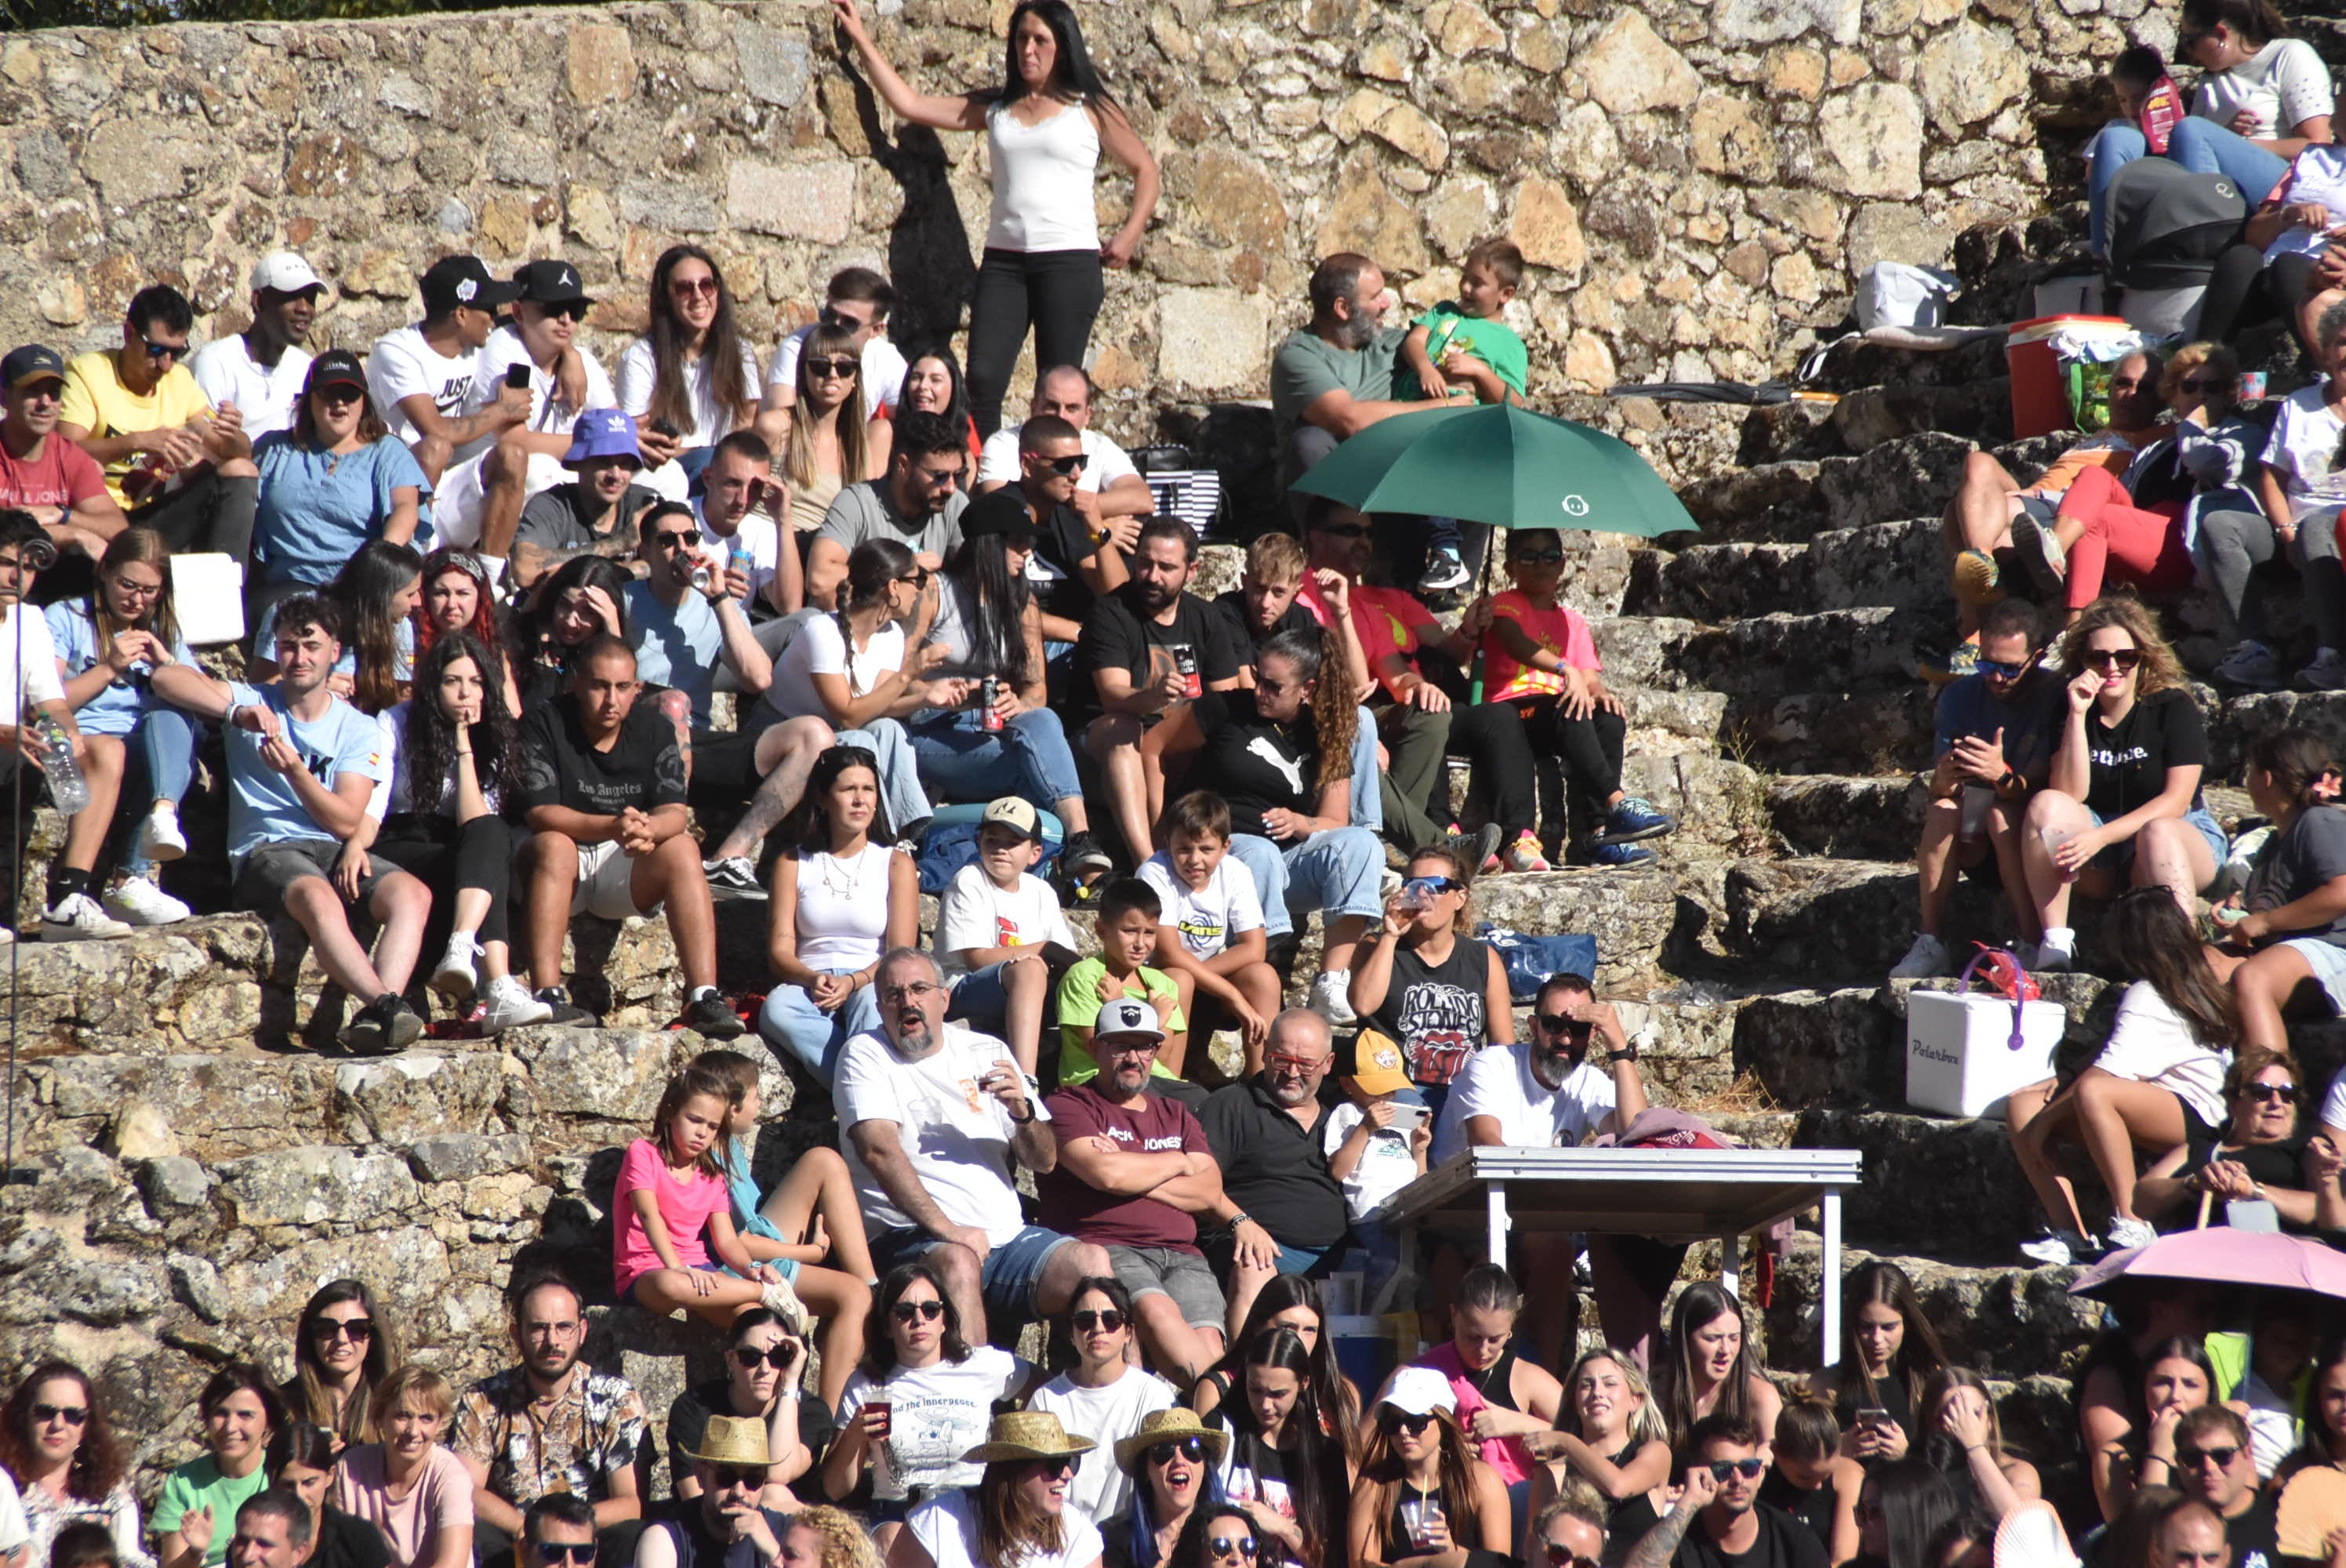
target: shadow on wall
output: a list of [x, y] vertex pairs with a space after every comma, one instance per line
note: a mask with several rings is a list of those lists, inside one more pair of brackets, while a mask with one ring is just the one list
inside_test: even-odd
[[967, 233], [946, 175], [947, 160], [939, 135], [925, 127], [903, 124], [892, 142], [881, 119], [876, 97], [866, 81], [842, 60], [842, 65], [853, 86], [858, 120], [873, 160], [897, 183], [903, 199], [899, 216], [891, 228], [885, 269], [899, 299], [890, 324], [890, 338], [900, 346], [948, 340], [959, 329], [966, 305], [974, 294], [976, 272]]

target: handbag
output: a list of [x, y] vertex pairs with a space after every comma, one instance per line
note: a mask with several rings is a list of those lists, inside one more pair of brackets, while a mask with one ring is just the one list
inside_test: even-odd
[[2013, 950], [1974, 943], [1979, 950], [1960, 972], [1955, 995], [1968, 995], [1975, 975], [1984, 969], [1986, 972], [1982, 983], [1983, 991], [2012, 1002], [2012, 1023], [2007, 1048], [2016, 1053], [2025, 1047], [2023, 1023], [2025, 1003], [2041, 998], [2041, 987], [2024, 969]]
[[1510, 994], [1516, 1002], [1535, 999], [1541, 986], [1552, 976], [1566, 972], [1595, 980], [1598, 955], [1595, 936], [1582, 934], [1531, 935], [1485, 922], [1477, 925], [1475, 936], [1500, 954], [1505, 970]]

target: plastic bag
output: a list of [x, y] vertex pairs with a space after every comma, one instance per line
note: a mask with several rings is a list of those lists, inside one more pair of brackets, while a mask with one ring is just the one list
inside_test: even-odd
[[1943, 324], [1946, 308], [1961, 280], [1953, 274], [1942, 270], [1893, 261], [1880, 261], [1870, 267], [1859, 280], [1852, 307], [1861, 330], [1869, 331], [1878, 326], [1936, 327]]
[[1554, 974], [1570, 972], [1595, 979], [1598, 954], [1595, 937], [1584, 934], [1531, 935], [1484, 922], [1477, 927], [1477, 936], [1500, 954], [1505, 968], [1511, 997], [1518, 1001], [1533, 999], [1544, 983]]

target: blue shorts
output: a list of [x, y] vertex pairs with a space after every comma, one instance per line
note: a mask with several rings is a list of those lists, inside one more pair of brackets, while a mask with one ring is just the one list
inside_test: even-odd
[[[981, 1291], [989, 1317], [1021, 1323], [1044, 1317], [1035, 1302], [1048, 1258], [1076, 1239], [1039, 1227], [1027, 1226], [1007, 1242], [992, 1247], [981, 1265]], [[920, 1227], [897, 1227], [880, 1232], [869, 1240], [874, 1268], [883, 1276], [897, 1265], [916, 1259], [944, 1243]]]
[[1003, 978], [1005, 963], [997, 962], [966, 972], [953, 987], [945, 1017], [948, 1022], [975, 1021], [991, 1023], [998, 1028], [1006, 1014], [1007, 996]]
[[2293, 938], [2276, 944], [2294, 952], [2304, 960], [2316, 981], [2320, 984], [2334, 1013], [2346, 1013], [2346, 948], [2319, 938]]
[[[2182, 820], [2186, 824], [2198, 830], [2209, 846], [2216, 864], [2220, 869], [2229, 853], [2229, 841], [2211, 814], [2203, 806], [2186, 813]], [[2122, 843], [2112, 844], [2096, 855], [2092, 864], [2116, 873], [2129, 871], [2136, 851], [2136, 840], [2130, 839]], [[2105, 825], [2105, 818], [2087, 808], [2087, 813], [2096, 828]]]

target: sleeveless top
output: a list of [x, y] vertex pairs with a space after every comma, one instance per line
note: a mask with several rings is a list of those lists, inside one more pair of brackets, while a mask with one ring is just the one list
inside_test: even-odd
[[993, 196], [984, 248], [1026, 253], [1097, 249], [1100, 240], [1094, 204], [1095, 178], [1100, 152], [1098, 133], [1085, 105], [1076, 101], [1032, 127], [1021, 124], [1006, 105], [996, 103], [986, 111], [986, 131]]
[[[1516, 1358], [1515, 1342], [1511, 1339], [1494, 1365], [1478, 1373], [1466, 1369], [1454, 1342], [1445, 1342], [1421, 1357], [1417, 1364], [1433, 1368], [1447, 1377], [1457, 1403], [1456, 1414], [1463, 1427], [1482, 1407], [1518, 1410], [1509, 1385]], [[1520, 1437], [1505, 1436], [1479, 1441], [1479, 1455], [1508, 1486], [1529, 1477], [1535, 1462]]]
[[868, 842], [862, 853], [842, 860], [826, 851], [797, 853], [798, 881], [795, 921], [799, 959], [816, 972], [860, 970], [875, 962], [882, 952], [889, 913], [891, 846]]
[[[1611, 1568], [1616, 1568], [1650, 1529], [1660, 1521], [1661, 1514], [1653, 1507], [1649, 1492], [1639, 1492], [1611, 1503], [1606, 1528], [1606, 1549], [1602, 1561]], [[1643, 1443], [1632, 1435], [1622, 1450], [1607, 1458], [1616, 1466], [1626, 1464]]]
[[1401, 1047], [1411, 1080], [1421, 1085], [1447, 1085], [1490, 1037], [1485, 1002], [1489, 981], [1489, 950], [1479, 939], [1458, 935], [1448, 958], [1438, 965], [1428, 965], [1411, 946], [1396, 945], [1386, 998], [1371, 1022]]
[[790, 484], [792, 530], [796, 533], [811, 534], [820, 529], [832, 503], [845, 485], [844, 473], [829, 476], [819, 476], [809, 484]]

